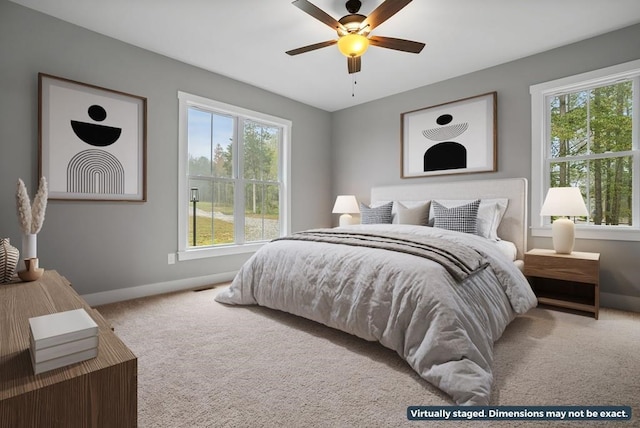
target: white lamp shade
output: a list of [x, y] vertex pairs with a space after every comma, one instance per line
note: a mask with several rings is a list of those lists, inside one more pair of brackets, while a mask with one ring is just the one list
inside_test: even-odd
[[588, 212], [581, 194], [579, 188], [573, 187], [557, 187], [549, 189], [541, 210], [540, 215], [547, 216], [587, 216]]
[[[579, 189], [574, 187], [560, 187], [558, 188], [550, 188], [543, 204], [540, 214], [547, 216], [587, 216], [588, 212]], [[554, 221], [552, 225], [552, 237], [554, 249], [557, 253], [564, 254], [571, 254], [574, 246], [575, 236], [575, 227], [574, 222], [566, 218], [559, 218]]]
[[336, 199], [332, 212], [333, 213], [341, 213], [339, 214], [348, 213], [360, 213], [357, 201], [354, 195], [339, 195]]

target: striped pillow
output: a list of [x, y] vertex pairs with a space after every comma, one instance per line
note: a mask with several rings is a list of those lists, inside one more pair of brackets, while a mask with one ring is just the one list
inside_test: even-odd
[[372, 208], [360, 202], [361, 224], [392, 224], [392, 212], [393, 202], [388, 203], [374, 208]]
[[434, 227], [441, 228], [466, 233], [477, 234], [477, 214], [480, 203], [480, 199], [467, 204], [451, 208], [447, 208], [435, 201], [432, 201], [435, 217]]

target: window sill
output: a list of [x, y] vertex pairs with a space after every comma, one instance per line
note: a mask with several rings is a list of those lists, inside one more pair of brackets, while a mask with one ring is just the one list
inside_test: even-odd
[[193, 249], [185, 251], [178, 251], [178, 261], [183, 261], [207, 258], [230, 255], [254, 253], [268, 242], [258, 242], [260, 243], [255, 243], [239, 245], [232, 245], [216, 247], [215, 248], [211, 247], [198, 249]]
[[[575, 239], [582, 239], [607, 240], [632, 241], [640, 241], [640, 229], [626, 226], [621, 226], [617, 227], [613, 226], [604, 226], [600, 227], [596, 226], [587, 227], [576, 227], [575, 232]], [[551, 226], [545, 227], [531, 227], [531, 235], [538, 237], [552, 237]]]

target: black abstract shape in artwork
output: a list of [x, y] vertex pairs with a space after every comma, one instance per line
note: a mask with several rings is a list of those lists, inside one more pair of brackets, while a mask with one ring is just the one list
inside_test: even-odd
[[73, 193], [124, 194], [125, 171], [122, 165], [116, 157], [106, 151], [97, 149], [88, 149], [80, 152], [73, 156], [67, 167], [67, 191]]
[[106, 111], [102, 106], [98, 105], [93, 105], [89, 107], [88, 112], [89, 116], [94, 120], [98, 122], [104, 121], [105, 120], [107, 116]]
[[[116, 142], [120, 136], [123, 128], [119, 128], [96, 124], [71, 120], [71, 125], [74, 132], [82, 141], [90, 145], [98, 147], [106, 147]], [[88, 112], [89, 116], [95, 121], [100, 122], [106, 119], [107, 114], [104, 108], [98, 105], [93, 105], [89, 107]]]
[[453, 119], [452, 114], [442, 114], [436, 119], [436, 123], [442, 126], [422, 131], [423, 136], [428, 139], [434, 141], [443, 141], [427, 149], [423, 157], [423, 172], [465, 168], [467, 167], [467, 150], [464, 145], [453, 141], [444, 141], [446, 140], [457, 137], [463, 133], [468, 129], [468, 122], [459, 123], [450, 125]]
[[442, 142], [431, 147], [424, 153], [424, 171], [433, 171], [466, 168], [467, 166], [467, 150], [462, 144], [455, 142]]
[[453, 116], [449, 114], [443, 114], [436, 119], [436, 123], [439, 125], [445, 125], [449, 123], [453, 120]]

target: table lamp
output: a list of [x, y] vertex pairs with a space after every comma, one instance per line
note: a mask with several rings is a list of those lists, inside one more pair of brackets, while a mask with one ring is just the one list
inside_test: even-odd
[[[548, 216], [588, 216], [588, 212], [581, 194], [579, 188], [573, 187], [557, 187], [549, 189], [539, 215]], [[565, 254], [571, 254], [574, 245], [575, 235], [575, 225], [573, 221], [565, 217], [555, 219], [552, 224], [552, 236], [553, 246], [556, 253]]]
[[339, 195], [336, 199], [332, 212], [333, 213], [341, 213], [339, 226], [346, 226], [352, 224], [352, 213], [360, 213], [357, 201], [354, 195]]

